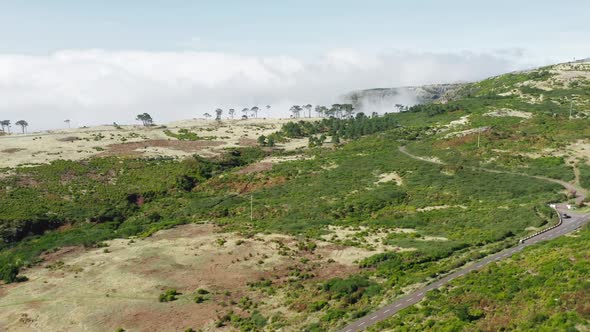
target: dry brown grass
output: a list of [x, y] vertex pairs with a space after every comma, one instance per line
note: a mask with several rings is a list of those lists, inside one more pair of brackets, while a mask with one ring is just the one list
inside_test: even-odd
[[267, 171], [272, 169], [273, 165], [273, 163], [267, 162], [258, 162], [249, 165], [243, 168], [236, 172], [236, 173], [241, 174], [249, 174], [262, 172]]
[[224, 143], [220, 141], [189, 141], [167, 140], [148, 140], [144, 141], [107, 145], [107, 151], [100, 153], [99, 156], [122, 155], [139, 155], [144, 154], [142, 150], [146, 150], [149, 148], [163, 148], [192, 153], [202, 150], [208, 147], [213, 147], [223, 145]]
[[[121, 327], [134, 331], [182, 331], [188, 327], [216, 330], [213, 325], [218, 316], [231, 310], [242, 312], [234, 303], [246, 295], [259, 305], [259, 311], [267, 313], [281, 311], [298, 327], [306, 321], [307, 314], [298, 312], [284, 301], [280, 286], [288, 283], [293, 265], [307, 269], [315, 276], [306, 282], [314, 282], [335, 277], [343, 277], [359, 271], [358, 265], [350, 263], [349, 248], [319, 240], [316, 252], [302, 252], [297, 249], [298, 239], [278, 234], [266, 234], [245, 238], [234, 233], [222, 233], [216, 226], [209, 224], [191, 224], [156, 233], [151, 238], [130, 240], [121, 239], [109, 241], [107, 248], [86, 250], [80, 247], [68, 247], [42, 256], [45, 262], [41, 265], [22, 272], [31, 279], [23, 283], [0, 286], [0, 330], [5, 331], [109, 331]], [[272, 280], [278, 294], [270, 297], [248, 286], [249, 282], [257, 281], [263, 278]], [[182, 293], [178, 300], [167, 303], [158, 302], [158, 295], [168, 288], [175, 288]], [[207, 301], [197, 304], [192, 301], [192, 294], [201, 287], [211, 292]], [[352, 248], [366, 256], [374, 253], [367, 250]], [[306, 258], [310, 262], [301, 264], [301, 258]], [[328, 262], [329, 257], [334, 257], [337, 262]]]
[[[14, 167], [24, 164], [48, 163], [57, 159], [80, 160], [99, 155], [113, 155], [184, 158], [196, 153], [204, 157], [213, 157], [219, 155], [226, 147], [257, 146], [256, 139], [261, 135], [268, 135], [280, 129], [290, 119], [251, 119], [246, 121], [236, 120], [229, 120], [218, 123], [214, 121], [194, 120], [181, 121], [170, 123], [165, 127], [159, 126], [149, 128], [137, 126], [100, 126], [87, 128], [67, 129], [34, 133], [25, 135], [17, 134], [6, 135], [0, 137], [0, 146], [5, 150], [0, 153], [10, 153], [10, 158], [0, 158], [0, 167]], [[179, 141], [166, 135], [164, 130], [169, 130], [176, 133], [183, 128], [204, 137], [212, 137], [214, 141], [204, 140], [194, 141]], [[286, 150], [292, 150], [307, 147], [307, 139], [293, 139], [287, 142], [278, 144], [277, 147]]]

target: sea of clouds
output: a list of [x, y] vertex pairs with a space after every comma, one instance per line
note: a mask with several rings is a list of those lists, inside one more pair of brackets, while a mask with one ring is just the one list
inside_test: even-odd
[[260, 56], [205, 52], [168, 52], [81, 50], [64, 50], [45, 55], [0, 54], [0, 119], [28, 120], [31, 130], [38, 130], [64, 127], [64, 119], [71, 119], [73, 126], [119, 123], [134, 123], [135, 114], [149, 112], [156, 122], [161, 122], [202, 117], [205, 112], [213, 113], [214, 108], [234, 108], [238, 111], [245, 107], [272, 105], [270, 113], [263, 109], [259, 116], [289, 117], [288, 108], [294, 104], [331, 104], [339, 101], [342, 95], [353, 90], [381, 87], [391, 87], [475, 80], [537, 64], [523, 62], [521, 52], [454, 53], [392, 52], [385, 54], [369, 54], [347, 49], [339, 49], [315, 56]]

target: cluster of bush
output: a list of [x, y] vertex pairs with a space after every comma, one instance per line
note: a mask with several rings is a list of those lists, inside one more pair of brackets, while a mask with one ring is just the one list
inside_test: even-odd
[[[161, 200], [167, 200], [191, 194], [200, 184], [217, 175], [261, 159], [267, 154], [260, 149], [255, 147], [230, 149], [217, 159], [206, 159], [196, 155], [181, 161], [164, 158], [141, 159], [97, 158], [81, 161], [58, 160], [46, 165], [16, 169], [16, 174], [0, 179], [0, 262], [2, 279], [9, 282], [16, 280], [13, 274], [22, 265], [32, 264], [40, 252], [62, 245], [80, 245], [91, 246], [108, 238], [141, 234], [147, 236], [160, 229], [187, 222], [187, 218], [170, 216], [178, 206], [167, 205], [163, 208], [149, 209], [150, 205]], [[42, 236], [46, 232], [67, 224], [75, 227], [64, 233]], [[32, 241], [36, 236], [40, 239]]]

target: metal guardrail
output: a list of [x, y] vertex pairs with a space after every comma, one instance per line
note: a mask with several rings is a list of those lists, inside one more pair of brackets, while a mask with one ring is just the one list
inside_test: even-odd
[[557, 224], [542, 230], [519, 240], [520, 245], [521, 244], [530, 239], [537, 236], [547, 232], [560, 226], [563, 224], [563, 218], [562, 214], [558, 211], [556, 207], [553, 208], [556, 212], [558, 216], [559, 220]]

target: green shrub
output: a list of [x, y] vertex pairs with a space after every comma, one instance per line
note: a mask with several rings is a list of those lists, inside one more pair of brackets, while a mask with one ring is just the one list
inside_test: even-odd
[[311, 312], [314, 312], [322, 310], [322, 309], [328, 305], [328, 302], [323, 300], [319, 301], [317, 301], [312, 303], [308, 308]]
[[196, 292], [198, 293], [196, 294], [205, 295], [206, 295], [210, 293], [210, 292], [202, 288], [199, 288]]
[[159, 302], [169, 302], [177, 300], [177, 296], [181, 294], [179, 293], [178, 293], [176, 289], [171, 289], [167, 290], [163, 293], [159, 295]]
[[12, 283], [18, 280], [17, 274], [18, 276], [19, 269], [16, 265], [12, 264], [6, 264], [1, 266], [0, 267], [0, 279], [4, 281], [6, 283]]

